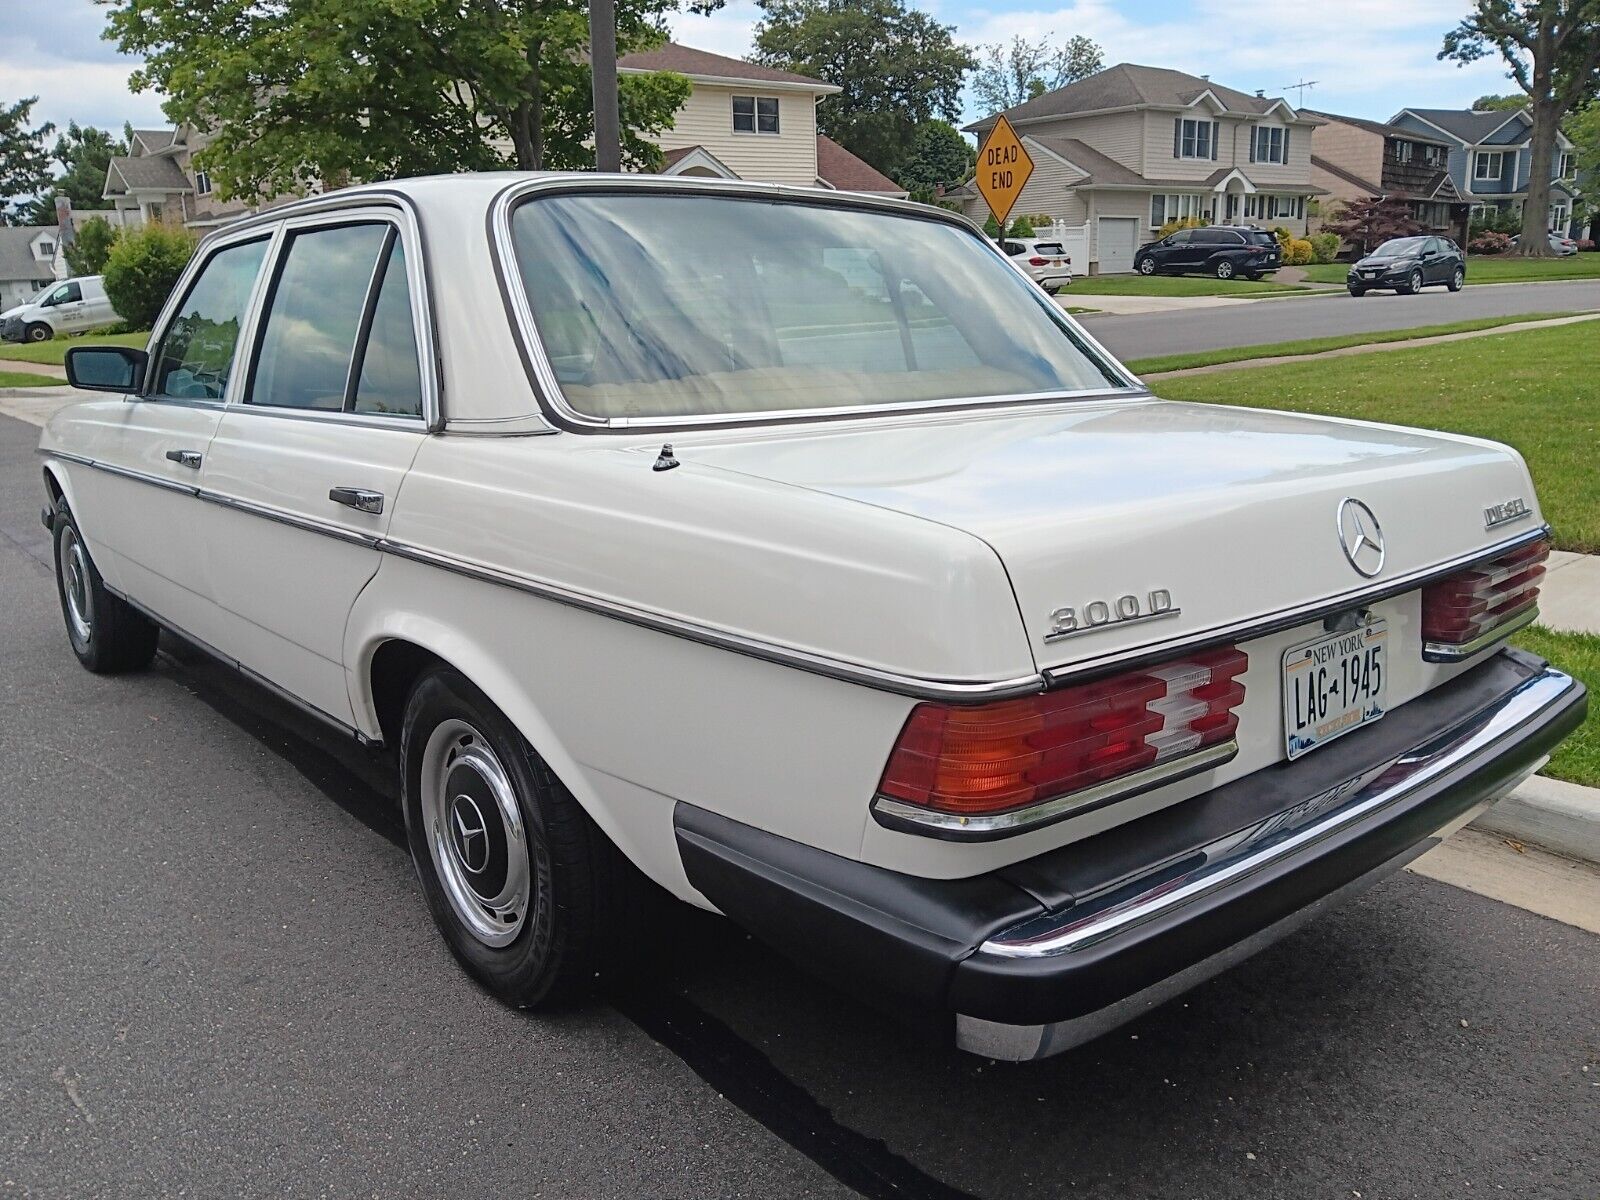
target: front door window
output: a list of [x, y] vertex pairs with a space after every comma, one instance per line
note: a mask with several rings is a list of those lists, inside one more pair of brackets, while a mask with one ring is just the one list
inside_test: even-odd
[[156, 354], [152, 395], [172, 398], [219, 400], [224, 399], [248, 305], [267, 247], [267, 239], [263, 238], [223, 248], [214, 254], [191, 285], [161, 341]]

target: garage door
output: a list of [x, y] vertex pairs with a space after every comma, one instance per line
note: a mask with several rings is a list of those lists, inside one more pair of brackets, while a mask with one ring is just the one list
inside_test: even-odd
[[1098, 219], [1099, 267], [1102, 274], [1131, 272], [1137, 245], [1138, 218], [1129, 217], [1102, 217]]

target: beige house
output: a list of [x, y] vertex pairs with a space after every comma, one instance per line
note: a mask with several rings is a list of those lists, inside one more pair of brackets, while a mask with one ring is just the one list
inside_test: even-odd
[[[1311, 180], [1311, 131], [1322, 122], [1293, 108], [1285, 99], [1247, 94], [1177, 70], [1120, 64], [1014, 107], [1004, 114], [1017, 131], [1036, 166], [1013, 211], [1016, 215], [1047, 215], [1072, 227], [1086, 227], [1090, 273], [1131, 271], [1135, 250], [1170, 219], [1191, 217], [1215, 223], [1287, 228], [1295, 236], [1305, 235], [1309, 203], [1323, 191]], [[981, 199], [970, 186], [953, 193], [970, 217], [982, 221], [988, 213]], [[992, 115], [966, 128], [982, 140], [997, 118]]]
[[165, 130], [133, 130], [129, 156], [111, 159], [103, 196], [124, 216], [124, 223], [135, 224], [162, 220], [175, 221], [195, 230], [220, 226], [238, 217], [288, 202], [297, 197], [287, 194], [265, 202], [249, 203], [238, 199], [224, 201], [215, 193], [205, 172], [194, 167], [192, 159], [209, 143], [210, 136], [185, 125]]
[[654, 50], [624, 56], [619, 61], [619, 74], [674, 71], [690, 78], [692, 93], [675, 115], [672, 126], [656, 138], [668, 159], [663, 174], [711, 176], [904, 196], [906, 191], [868, 164], [817, 131], [816, 104], [840, 88], [803, 75], [775, 69], [669, 42]]

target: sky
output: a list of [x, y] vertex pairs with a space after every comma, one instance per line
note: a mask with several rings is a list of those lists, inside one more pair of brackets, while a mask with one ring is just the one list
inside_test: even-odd
[[[1298, 105], [1385, 121], [1402, 107], [1466, 107], [1480, 94], [1513, 90], [1495, 60], [1463, 68], [1435, 60], [1443, 33], [1466, 15], [1466, 0], [1316, 0], [1298, 5], [1278, 0], [1075, 0], [1055, 6], [996, 0], [988, 4], [951, 0], [912, 0], [943, 23], [954, 26], [957, 40], [972, 46], [1007, 41], [1014, 35], [1062, 39], [1083, 33], [1102, 45], [1107, 65], [1128, 61], [1210, 75], [1218, 82], [1248, 93], [1260, 89]], [[141, 128], [163, 124], [159, 95], [130, 91], [127, 75], [139, 65], [100, 38], [106, 11], [91, 0], [0, 0], [0, 104], [37, 94], [34, 119], [65, 126], [69, 120], [119, 131], [126, 120]], [[752, 0], [734, 0], [711, 18], [679, 13], [672, 21], [674, 37], [687, 44], [736, 57], [748, 54], [760, 10]], [[1303, 93], [1287, 86], [1302, 81], [1316, 82]], [[965, 120], [984, 115], [969, 109]]]

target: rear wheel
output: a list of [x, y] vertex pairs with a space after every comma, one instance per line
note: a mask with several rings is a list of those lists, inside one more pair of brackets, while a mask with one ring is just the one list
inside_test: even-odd
[[1413, 270], [1403, 290], [1407, 295], [1418, 295], [1424, 288], [1424, 276], [1420, 270]]
[[1235, 268], [1233, 263], [1229, 260], [1224, 259], [1218, 262], [1215, 267], [1215, 271], [1216, 277], [1220, 280], [1228, 280], [1233, 278], [1235, 274]]
[[111, 674], [143, 669], [150, 663], [158, 646], [159, 628], [122, 599], [107, 590], [85, 544], [64, 497], [56, 503], [52, 523], [58, 593], [71, 647], [82, 665], [94, 673]]
[[1157, 265], [1153, 259], [1148, 257], [1141, 260], [1137, 265], [1137, 269], [1140, 274], [1147, 276], [1151, 276], [1155, 274], [1157, 269]]
[[1457, 267], [1454, 271], [1450, 280], [1447, 285], [1449, 291], [1454, 292], [1458, 292], [1463, 288], [1465, 280], [1465, 273], [1463, 268]]
[[511, 724], [478, 689], [456, 671], [441, 666], [424, 675], [414, 689], [405, 712], [401, 744], [402, 797], [410, 851], [432, 915], [458, 962], [493, 994], [518, 1007], [550, 1006], [584, 996], [635, 966], [652, 940], [640, 923], [650, 885], [620, 853]]
[[23, 333], [25, 342], [37, 343], [49, 341], [54, 337], [54, 331], [50, 326], [41, 322], [37, 322], [28, 325]]

